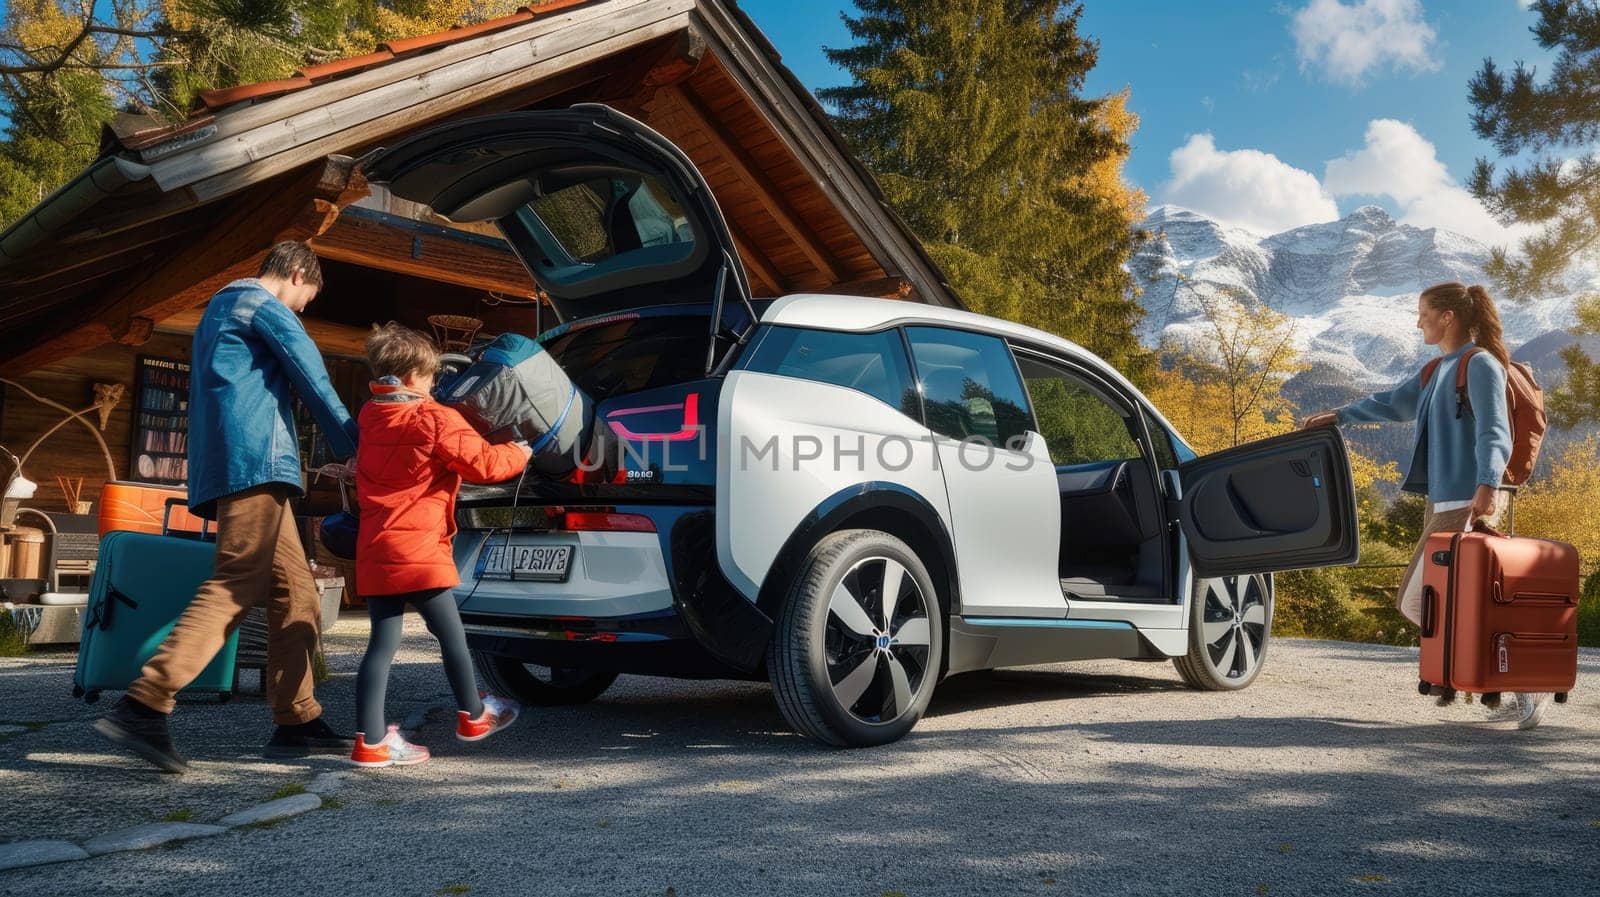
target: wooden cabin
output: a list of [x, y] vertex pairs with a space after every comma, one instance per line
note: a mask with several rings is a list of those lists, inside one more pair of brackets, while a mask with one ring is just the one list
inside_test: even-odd
[[382, 45], [372, 54], [312, 66], [286, 79], [208, 92], [186, 122], [168, 127], [125, 115], [108, 130], [100, 158], [0, 235], [0, 439], [19, 455], [72, 411], [92, 405], [97, 384], [125, 387], [125, 397], [101, 419], [89, 414], [111, 454], [111, 471], [95, 434], [77, 421], [54, 430], [26, 463], [40, 489], [32, 505], [55, 511], [63, 499], [55, 477], [82, 477], [87, 501], [107, 478], [181, 482], [164, 430], [160, 402], [171, 402], [203, 304], [226, 282], [254, 274], [265, 249], [282, 239], [308, 240], [321, 257], [327, 285], [303, 319], [352, 411], [364, 397], [366, 373], [358, 358], [369, 325], [394, 319], [426, 330], [429, 315], [461, 315], [483, 321], [483, 332], [535, 332], [556, 323], [523, 266], [493, 229], [459, 226], [365, 184], [355, 159], [430, 124], [487, 113], [601, 101], [640, 118], [689, 154], [717, 197], [757, 296], [806, 291], [886, 296], [958, 307], [959, 299], [810, 96], [750, 19], [726, 0], [554, 0], [500, 19]]

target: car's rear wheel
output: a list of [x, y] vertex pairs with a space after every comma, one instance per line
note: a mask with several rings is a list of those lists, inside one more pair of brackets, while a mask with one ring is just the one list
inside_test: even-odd
[[877, 530], [846, 530], [828, 535], [808, 555], [775, 624], [768, 668], [778, 703], [786, 719], [801, 733], [842, 748], [894, 742], [912, 729], [926, 709], [937, 681], [943, 652], [943, 628], [937, 593], [923, 563], [902, 540]]
[[527, 706], [553, 706], [583, 704], [599, 696], [614, 682], [618, 674], [574, 668], [550, 667], [524, 663], [515, 658], [473, 651], [474, 662], [485, 683], [492, 692], [510, 697]]
[[1263, 574], [1197, 579], [1192, 602], [1188, 653], [1173, 660], [1184, 681], [1193, 688], [1216, 691], [1240, 690], [1251, 684], [1264, 663], [1269, 645], [1273, 595], [1271, 578]]

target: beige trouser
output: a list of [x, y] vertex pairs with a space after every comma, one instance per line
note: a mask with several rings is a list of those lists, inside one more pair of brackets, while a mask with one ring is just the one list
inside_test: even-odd
[[[1438, 512], [1434, 511], [1432, 502], [1428, 502], [1423, 522], [1421, 535], [1411, 560], [1403, 575], [1397, 595], [1396, 606], [1404, 616], [1414, 624], [1421, 625], [1424, 576], [1420, 567], [1426, 552], [1426, 545], [1430, 534], [1442, 532], [1458, 532], [1464, 530], [1471, 513], [1470, 507]], [[1495, 513], [1482, 519], [1491, 526], [1495, 526], [1504, 512], [1505, 501], [1502, 497], [1497, 503]]]
[[213, 577], [202, 584], [190, 604], [127, 693], [132, 699], [162, 713], [172, 713], [175, 694], [190, 683], [203, 671], [252, 607], [267, 601], [268, 631], [266, 690], [278, 725], [292, 725], [318, 718], [322, 711], [313, 694], [312, 655], [318, 642], [319, 602], [316, 587], [295, 526], [286, 486], [268, 484], [228, 496], [217, 501], [217, 551]]

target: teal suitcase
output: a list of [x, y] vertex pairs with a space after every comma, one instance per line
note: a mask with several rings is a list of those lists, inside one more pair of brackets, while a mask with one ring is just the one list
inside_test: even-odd
[[[166, 637], [203, 582], [212, 576], [216, 543], [202, 539], [114, 530], [103, 536], [84, 619], [72, 694], [93, 703], [103, 690], [125, 690]], [[185, 694], [214, 692], [226, 700], [233, 692], [238, 635], [235, 629], [210, 663], [185, 690]]]

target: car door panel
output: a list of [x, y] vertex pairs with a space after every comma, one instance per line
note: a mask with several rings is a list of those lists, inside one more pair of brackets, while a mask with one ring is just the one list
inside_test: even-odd
[[1020, 451], [984, 447], [939, 436], [934, 437], [949, 499], [964, 614], [996, 616], [1065, 616], [1067, 605], [1057, 573], [1061, 521], [1055, 471], [1041, 435], [1029, 431]]
[[1344, 439], [1334, 427], [1291, 433], [1243, 445], [1184, 463], [1179, 470], [1183, 490], [1178, 512], [1196, 576], [1208, 577], [1351, 564], [1359, 560], [1359, 539], [1353, 486]]

